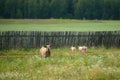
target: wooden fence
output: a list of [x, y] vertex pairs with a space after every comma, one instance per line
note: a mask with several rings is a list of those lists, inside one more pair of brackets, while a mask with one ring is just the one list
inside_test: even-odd
[[99, 47], [97, 46], [113, 47], [120, 47], [120, 31], [116, 31], [100, 32], [40, 32], [32, 31], [34, 32], [30, 31], [7, 31], [5, 32], [0, 32], [0, 50], [3, 49], [10, 49], [14, 48], [12, 49], [25, 48], [38, 48], [42, 46], [43, 45], [47, 44], [51, 44], [53, 48], [54, 47], [58, 47], [69, 46], [73, 45], [75, 46], [82, 45], [91, 46], [95, 46]]

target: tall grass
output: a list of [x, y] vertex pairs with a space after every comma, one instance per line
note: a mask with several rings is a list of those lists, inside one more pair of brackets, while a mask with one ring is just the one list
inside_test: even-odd
[[[110, 53], [111, 49], [105, 50], [107, 49], [102, 48], [96, 49], [89, 49], [87, 54], [81, 54], [78, 50], [76, 55], [72, 54], [70, 50], [67, 48], [62, 48], [60, 49], [53, 49], [52, 52], [52, 56], [48, 58], [42, 58], [36, 55], [35, 56], [30, 57], [18, 58], [0, 58], [0, 80], [119, 80], [120, 78], [120, 58], [120, 54], [112, 54]], [[113, 52], [116, 51], [119, 53], [119, 49], [113, 49]], [[103, 54], [97, 53], [97, 50], [100, 51], [102, 52], [100, 53], [106, 52]], [[37, 54], [38, 49], [34, 51], [37, 53], [35, 54]], [[28, 50], [28, 52], [32, 52], [30, 51]]]

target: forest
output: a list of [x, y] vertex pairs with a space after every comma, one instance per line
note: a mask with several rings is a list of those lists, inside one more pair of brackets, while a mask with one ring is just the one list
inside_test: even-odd
[[54, 18], [76, 19], [80, 19], [84, 20], [86, 19], [91, 20], [95, 19], [96, 20], [120, 20], [120, 0], [0, 0], [0, 18], [11, 19], [47, 19]]

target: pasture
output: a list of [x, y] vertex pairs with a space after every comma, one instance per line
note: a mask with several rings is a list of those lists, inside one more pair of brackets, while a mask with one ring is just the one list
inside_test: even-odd
[[[97, 47], [91, 47], [93, 46], [88, 47], [87, 53], [86, 54], [82, 54], [81, 52], [77, 50], [76, 54], [72, 54], [71, 50], [70, 52], [70, 47], [60, 47], [55, 48], [54, 45], [51, 50], [51, 57], [46, 58], [42, 58], [38, 56], [39, 50], [38, 48], [29, 49], [23, 48], [18, 49], [0, 50], [0, 80], [119, 80], [120, 78], [120, 49], [117, 47], [111, 47], [107, 49], [106, 48], [101, 46]], [[35, 31], [33, 32], [40, 31], [52, 32], [67, 31], [85, 32], [92, 31], [90, 32], [99, 31], [120, 31], [120, 21], [90, 20], [74, 20], [64, 19], [66, 20], [60, 19], [43, 19], [45, 20], [37, 19], [0, 19], [0, 32], [9, 31]], [[13, 39], [9, 39], [5, 37], [2, 39], [4, 40], [0, 39], [1, 41], [0, 46], [5, 40], [5, 45], [8, 46], [8, 40], [14, 40], [17, 42], [15, 39], [16, 37]], [[23, 37], [22, 39], [28, 42], [30, 42], [28, 40]], [[24, 55], [22, 56], [13, 57], [13, 55]], [[25, 54], [31, 55], [33, 56], [24, 56]], [[119, 37], [115, 40], [119, 42]], [[34, 43], [35, 38], [32, 38], [32, 39]], [[45, 40], [47, 41], [47, 37]], [[15, 44], [15, 43], [14, 41], [13, 44]]]
[[39, 49], [35, 49], [27, 50], [23, 49], [19, 50], [12, 50], [6, 51], [8, 50], [2, 51], [0, 51], [0, 53], [5, 54], [10, 54], [8, 55], [17, 54], [36, 54], [36, 55], [29, 57], [15, 57], [17, 58], [10, 57], [4, 58], [0, 58], [0, 79], [3, 80], [43, 80], [119, 80], [120, 78], [120, 56], [120, 49], [114, 48], [109, 49], [101, 48], [89, 48], [87, 52], [87, 54], [83, 54], [77, 50], [76, 55], [72, 54], [69, 48], [56, 48], [58, 49], [53, 49], [51, 50], [52, 54], [51, 57], [46, 58], [42, 58], [37, 55], [39, 51]]
[[97, 20], [74, 20], [64, 19], [66, 20], [62, 19], [37, 19], [39, 20], [35, 19], [0, 19], [0, 31], [119, 31], [120, 29], [120, 23], [119, 19], [118, 21], [113, 21]]

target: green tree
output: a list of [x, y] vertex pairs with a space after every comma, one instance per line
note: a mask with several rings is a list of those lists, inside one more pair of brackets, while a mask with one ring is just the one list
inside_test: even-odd
[[84, 19], [116, 19], [114, 20], [120, 19], [120, 0], [0, 0], [0, 18], [53, 18], [67, 18]]
[[67, 4], [67, 0], [52, 0], [51, 3], [51, 17], [58, 18], [64, 18], [66, 16], [67, 8], [68, 7]]
[[37, 8], [38, 12], [37, 10], [38, 14], [38, 18], [50, 18], [50, 5], [49, 0], [38, 0], [38, 10]]

